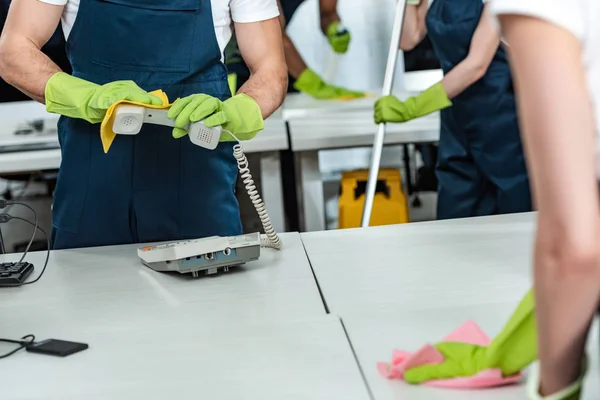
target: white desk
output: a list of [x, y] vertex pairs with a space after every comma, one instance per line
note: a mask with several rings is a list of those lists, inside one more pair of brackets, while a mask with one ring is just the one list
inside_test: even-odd
[[[436, 343], [468, 319], [472, 319], [491, 337], [498, 334], [516, 306], [518, 302], [507, 302], [499, 304], [491, 304], [435, 310], [410, 310], [410, 305], [406, 305], [401, 309], [387, 312], [349, 315], [342, 318], [350, 339], [375, 400], [526, 400], [525, 381], [509, 387], [472, 391], [440, 389], [408, 385], [402, 381], [386, 379], [379, 374], [376, 367], [377, 362], [390, 362], [393, 349], [415, 351], [426, 343]], [[590, 364], [582, 400], [595, 400], [600, 398], [600, 380], [598, 336], [598, 326], [596, 322], [588, 340]]]
[[[232, 320], [241, 322], [258, 320], [284, 319], [290, 316], [308, 316], [323, 315], [325, 311], [298, 233], [289, 233], [281, 236], [285, 248], [281, 251], [262, 249], [259, 260], [216, 277], [192, 278], [190, 274], [168, 274], [155, 272], [142, 265], [136, 253], [138, 245], [56, 251], [51, 254], [50, 262], [44, 275], [37, 283], [19, 288], [0, 288], [0, 313], [1, 329], [26, 320], [32, 323], [46, 315], [52, 315], [59, 320], [73, 318], [83, 325], [92, 324], [96, 321], [107, 320], [116, 325], [156, 323], [158, 314], [161, 320], [169, 319], [171, 315], [183, 315], [208, 321]], [[41, 270], [45, 253], [35, 253], [26, 257], [37, 267], [32, 276], [36, 276]], [[14, 310], [23, 310], [22, 316]], [[9, 255], [10, 259], [15, 259], [16, 255]]]
[[514, 215], [408, 224], [347, 230], [307, 233], [301, 235], [310, 261], [329, 309], [332, 313], [344, 316], [349, 313], [407, 309], [437, 309], [485, 303], [490, 304], [509, 301], [519, 301], [531, 285], [531, 267], [534, 227], [534, 214]]
[[[48, 170], [58, 169], [61, 161], [61, 152], [59, 148], [58, 138], [54, 132], [49, 134], [13, 135], [19, 125], [29, 120], [43, 119], [49, 127], [58, 121], [58, 116], [46, 112], [44, 106], [36, 102], [29, 101], [0, 104], [0, 174], [25, 173]], [[261, 162], [262, 188], [261, 194], [268, 210], [274, 227], [279, 232], [285, 231], [285, 217], [283, 207], [283, 200], [279, 151], [289, 148], [287, 131], [279, 110], [265, 121], [265, 129], [256, 136], [253, 140], [242, 143], [245, 153], [260, 153]], [[18, 151], [14, 151], [15, 148], [22, 148]]]
[[[283, 106], [283, 118], [288, 123], [291, 141], [290, 145], [295, 155], [298, 166], [298, 178], [301, 208], [301, 218], [303, 231], [325, 231], [325, 217], [322, 178], [320, 173], [318, 151], [326, 149], [372, 146], [377, 128], [373, 120], [373, 108], [376, 97], [345, 101], [330, 101], [316, 100], [304, 94], [289, 94]], [[419, 143], [429, 143], [438, 141], [440, 125], [439, 112], [401, 124], [388, 124], [384, 143], [387, 145]], [[396, 94], [401, 98], [407, 97], [411, 94]]]
[[[220, 276], [194, 279], [189, 276], [156, 273], [141, 265], [135, 252], [136, 246], [125, 246], [59, 251], [53, 253], [46, 274], [36, 283], [26, 287], [0, 290], [0, 330], [3, 337], [19, 337], [32, 332], [40, 339], [55, 338], [89, 343], [90, 349], [64, 359], [29, 354], [23, 351], [0, 363], [0, 399], [76, 400], [83, 399], [145, 400], [182, 399], [329, 399], [370, 400], [365, 386], [339, 319], [326, 315], [298, 233], [282, 234], [285, 249], [281, 251], [263, 250], [260, 260]], [[40, 270], [45, 253], [36, 253], [28, 257]], [[9, 351], [12, 347], [0, 343], [0, 352]]]
[[[2, 330], [3, 335], [18, 337], [25, 331], [35, 332], [41, 338], [61, 338], [88, 343], [90, 348], [81, 353], [62, 359], [20, 352], [3, 361], [0, 368], [3, 379], [0, 388], [0, 398], [8, 400], [26, 399], [31, 400], [160, 400], [169, 399], [186, 400], [209, 399], [213, 400], [262, 399], [371, 400], [339, 320], [330, 316], [294, 321], [227, 321], [204, 319], [200, 317], [168, 316], [155, 311], [153, 320], [146, 324], [116, 324], [110, 317], [83, 324], [75, 318], [56, 319], [51, 314], [31, 324], [27, 309], [23, 308], [21, 322]], [[144, 304], [137, 304], [141, 312]]]

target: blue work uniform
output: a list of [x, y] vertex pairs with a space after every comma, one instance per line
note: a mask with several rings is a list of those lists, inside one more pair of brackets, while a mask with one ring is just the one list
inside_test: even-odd
[[[61, 117], [58, 126], [62, 158], [53, 204], [53, 245], [54, 249], [198, 238], [213, 235], [235, 235], [241, 233], [241, 223], [234, 189], [238, 171], [233, 154], [233, 143], [222, 143], [213, 151], [194, 146], [188, 138], [174, 139], [168, 127], [144, 125], [140, 133], [134, 136], [118, 135], [107, 154], [103, 153], [98, 124], [91, 124], [81, 119]], [[76, 20], [66, 44], [74, 76], [99, 84], [122, 80], [132, 80], [147, 91], [163, 89], [171, 100], [197, 93], [203, 93], [224, 100], [230, 96], [227, 80], [227, 69], [220, 59], [221, 54], [215, 34], [210, 0], [82, 0]]]
[[[438, 219], [456, 218], [530, 211], [532, 207], [528, 176], [520, 138], [512, 79], [506, 53], [499, 47], [484, 77], [454, 98], [452, 107], [442, 110], [437, 172], [439, 184], [438, 193]], [[484, 5], [481, 0], [434, 0], [427, 15], [426, 21], [429, 37], [445, 75], [467, 57], [473, 35], [482, 15]]]

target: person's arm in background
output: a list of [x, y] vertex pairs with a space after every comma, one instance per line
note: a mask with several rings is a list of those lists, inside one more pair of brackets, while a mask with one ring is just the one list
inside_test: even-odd
[[420, 0], [412, 1], [408, 0], [406, 5], [399, 47], [404, 51], [409, 51], [415, 48], [425, 37], [427, 33], [427, 29], [425, 21], [429, 6], [429, 0]]
[[288, 71], [291, 76], [296, 79], [307, 69], [307, 66], [299, 52], [286, 32], [286, 22], [282, 6], [280, 0], [277, 0], [278, 6], [280, 11], [279, 20], [283, 42], [284, 53]]
[[298, 90], [320, 99], [334, 99], [346, 97], [353, 98], [364, 97], [364, 93], [352, 91], [330, 85], [323, 81], [313, 70], [308, 67], [291, 39], [286, 32], [286, 22], [282, 6], [280, 0], [277, 1], [280, 12], [279, 19], [281, 27], [281, 32], [283, 39], [283, 43], [285, 58], [289, 74], [296, 80], [294, 87]]
[[322, 32], [327, 38], [332, 49], [339, 54], [345, 54], [348, 50], [350, 44], [351, 38], [350, 32], [342, 25], [341, 19], [337, 11], [337, 0], [319, 0], [320, 22]]
[[[539, 340], [541, 395], [553, 394], [577, 380], [581, 373], [581, 363], [589, 327], [598, 305], [600, 289], [600, 214], [595, 155], [596, 144], [594, 118], [583, 66], [581, 43], [573, 34], [550, 23], [530, 17], [507, 15], [499, 17], [507, 41], [516, 87], [521, 127], [538, 214], [538, 225], [535, 246], [535, 287]], [[570, 80], [565, 84], [565, 77]]]
[[500, 41], [500, 37], [488, 12], [487, 6], [485, 6], [479, 22], [472, 39], [467, 57], [446, 74], [442, 80], [420, 94], [405, 101], [401, 101], [393, 96], [385, 96], [376, 102], [374, 115], [376, 123], [387, 122], [403, 122], [426, 115], [450, 106], [450, 100], [455, 97], [484, 76], [498, 48]]
[[59, 24], [64, 6], [59, 6], [43, 3], [37, 0], [13, 0], [7, 18], [0, 40], [0, 76], [4, 80], [40, 103], [45, 103], [45, 87], [51, 76], [62, 70], [40, 50], [52, 36]]
[[488, 6], [485, 6], [479, 22], [472, 39], [467, 57], [446, 74], [442, 80], [442, 84], [449, 99], [452, 99], [464, 91], [464, 90], [484, 76], [500, 44], [500, 36], [494, 25], [491, 17], [488, 12]]
[[323, 34], [327, 35], [327, 32], [330, 25], [336, 22], [340, 22], [341, 20], [337, 12], [337, 0], [319, 0], [320, 23]]
[[243, 93], [254, 99], [261, 109], [263, 118], [266, 118], [279, 108], [285, 97], [288, 81], [286, 64], [283, 49], [280, 23], [276, 17], [268, 20], [251, 23], [235, 23], [236, 35], [240, 52], [251, 73], [249, 80], [241, 87], [238, 93]]

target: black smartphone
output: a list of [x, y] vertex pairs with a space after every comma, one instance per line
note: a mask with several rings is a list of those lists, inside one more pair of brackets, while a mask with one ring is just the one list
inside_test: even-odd
[[27, 346], [26, 350], [29, 352], [48, 355], [63, 357], [85, 350], [89, 347], [87, 344], [53, 339], [48, 339], [43, 341], [37, 342], [31, 345]]

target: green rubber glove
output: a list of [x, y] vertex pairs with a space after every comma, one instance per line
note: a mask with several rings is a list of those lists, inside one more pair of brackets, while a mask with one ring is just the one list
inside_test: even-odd
[[119, 101], [123, 100], [152, 105], [162, 105], [162, 100], [140, 88], [132, 81], [115, 81], [101, 86], [61, 72], [55, 74], [49, 79], [45, 88], [45, 98], [46, 108], [48, 112], [85, 120], [91, 123], [101, 123], [109, 107]]
[[353, 91], [329, 85], [322, 80], [315, 72], [308, 68], [302, 72], [294, 84], [295, 89], [310, 95], [317, 99], [328, 100], [332, 100], [353, 99], [365, 97], [367, 95], [361, 92]]
[[349, 32], [342, 25], [339, 21], [333, 21], [327, 28], [327, 37], [332, 48], [336, 53], [342, 54], [346, 53], [349, 47], [351, 36]]
[[229, 73], [231, 74], [228, 74], [228, 83], [231, 94], [231, 96], [234, 96], [236, 94], [237, 88], [237, 74], [233, 73]]
[[451, 101], [448, 98], [443, 86], [441, 82], [424, 91], [416, 96], [411, 97], [404, 101], [402, 101], [393, 96], [385, 96], [377, 100], [374, 107], [374, 119], [376, 124], [384, 122], [405, 122], [431, 113], [443, 109], [452, 105]]
[[581, 398], [583, 382], [588, 368], [588, 358], [587, 356], [582, 360], [581, 376], [574, 383], [556, 393], [548, 396], [542, 397], [539, 393], [540, 380], [539, 373], [539, 365], [532, 369], [528, 377], [527, 388], [527, 395], [529, 400], [578, 400]]
[[[222, 126], [223, 129], [231, 132], [240, 140], [249, 140], [255, 137], [257, 133], [265, 127], [260, 107], [250, 96], [240, 93], [223, 102], [217, 98], [204, 94], [194, 94], [178, 100], [173, 104], [168, 113], [168, 118], [175, 119], [175, 126], [173, 130], [173, 138], [180, 138], [188, 133], [184, 128], [188, 123], [202, 121], [208, 127]], [[219, 141], [236, 141], [233, 137], [224, 131]]]
[[525, 296], [511, 317], [501, 333], [486, 347], [461, 343], [440, 343], [434, 346], [444, 355], [445, 361], [436, 365], [426, 365], [413, 368], [405, 371], [404, 378], [408, 383], [417, 384], [432, 380], [472, 376], [486, 369], [501, 369], [505, 376], [511, 376], [525, 368], [537, 358], [537, 332], [536, 328], [534, 295], [533, 288]]

